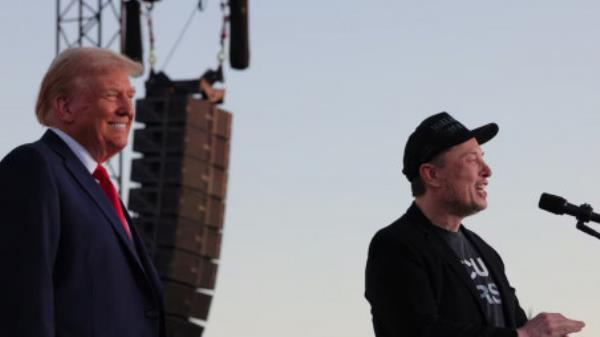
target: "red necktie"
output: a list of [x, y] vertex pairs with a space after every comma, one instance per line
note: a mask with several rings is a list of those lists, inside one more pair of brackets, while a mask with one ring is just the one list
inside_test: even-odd
[[101, 188], [114, 208], [126, 232], [131, 240], [131, 235], [130, 230], [122, 209], [119, 197], [116, 190], [114, 186], [110, 180], [109, 176], [106, 170], [102, 165], [98, 165], [96, 169], [93, 173], [93, 177], [97, 179]]

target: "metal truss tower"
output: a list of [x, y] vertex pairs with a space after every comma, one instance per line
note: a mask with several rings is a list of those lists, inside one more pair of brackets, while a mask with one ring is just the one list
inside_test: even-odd
[[97, 47], [110, 48], [116, 40], [120, 37], [121, 27], [120, 9], [123, 1], [119, 0], [57, 0], [56, 39], [56, 54], [67, 48], [78, 46], [93, 46]]

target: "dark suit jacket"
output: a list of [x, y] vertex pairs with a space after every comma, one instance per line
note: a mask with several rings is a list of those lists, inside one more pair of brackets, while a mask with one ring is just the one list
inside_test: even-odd
[[[16, 148], [0, 162], [0, 212], [1, 216], [0, 255], [0, 337], [48, 337], [143, 337], [164, 336], [163, 305], [159, 279], [145, 251], [134, 226], [130, 226], [134, 242], [129, 240], [113, 208], [97, 183], [68, 146], [53, 131], [47, 131], [39, 141]], [[127, 220], [132, 223], [127, 213]]]
[[402, 217], [389, 226], [382, 229], [374, 236], [370, 245], [366, 271], [366, 297], [370, 303], [374, 330], [377, 337], [509, 337], [517, 337], [515, 328], [524, 325], [527, 319], [505, 275], [503, 262], [498, 254], [477, 235], [463, 227], [465, 234], [478, 250], [496, 282], [500, 291], [507, 328], [499, 328], [491, 326], [486, 317], [475, 286], [464, 266], [460, 263], [459, 259], [443, 239], [433, 231], [433, 225], [414, 203]]

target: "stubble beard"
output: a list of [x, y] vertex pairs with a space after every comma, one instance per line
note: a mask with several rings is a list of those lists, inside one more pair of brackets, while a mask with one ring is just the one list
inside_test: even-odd
[[463, 218], [473, 215], [483, 210], [487, 207], [487, 203], [483, 204], [479, 204], [474, 200], [467, 202], [463, 201], [459, 196], [456, 190], [450, 185], [447, 186], [447, 192], [446, 196], [443, 201], [446, 208], [452, 215]]

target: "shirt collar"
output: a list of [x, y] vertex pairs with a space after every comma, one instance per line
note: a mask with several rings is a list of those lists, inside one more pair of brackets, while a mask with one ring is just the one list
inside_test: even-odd
[[97, 163], [86, 149], [74, 139], [70, 136], [61, 130], [54, 127], [50, 127], [49, 129], [59, 136], [68, 146], [71, 150], [78, 158], [86, 168], [91, 175], [99, 164]]

